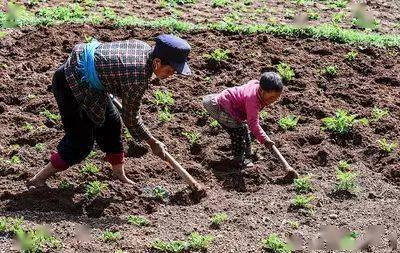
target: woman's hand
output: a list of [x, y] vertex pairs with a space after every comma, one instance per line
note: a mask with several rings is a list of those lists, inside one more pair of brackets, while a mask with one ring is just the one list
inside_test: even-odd
[[165, 160], [166, 158], [166, 149], [167, 149], [164, 143], [161, 142], [154, 138], [150, 138], [147, 142], [152, 150], [153, 154], [157, 155], [158, 156], [162, 159]]

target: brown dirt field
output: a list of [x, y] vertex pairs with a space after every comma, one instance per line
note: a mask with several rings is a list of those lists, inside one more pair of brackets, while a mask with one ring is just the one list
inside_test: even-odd
[[[95, 11], [102, 11], [102, 7], [109, 7], [115, 10], [118, 16], [133, 15], [146, 19], [162, 18], [172, 16], [178, 19], [195, 23], [210, 22], [217, 22], [222, 20], [227, 17], [235, 18], [240, 23], [256, 23], [275, 22], [280, 23], [292, 24], [307, 17], [309, 11], [317, 12], [320, 17], [316, 20], [305, 20], [307, 24], [313, 25], [331, 23], [333, 15], [337, 13], [344, 13], [343, 21], [339, 25], [346, 28], [354, 28], [351, 22], [353, 17], [352, 12], [355, 6], [361, 2], [365, 4], [365, 9], [370, 16], [379, 21], [379, 25], [376, 31], [382, 33], [396, 33], [400, 32], [400, 3], [395, 1], [375, 0], [377, 1], [349, 1], [345, 8], [331, 7], [330, 3], [336, 1], [303, 1], [305, 4], [297, 4], [295, 0], [291, 1], [283, 0], [255, 1], [248, 1], [251, 3], [245, 6], [243, 0], [231, 0], [227, 6], [214, 8], [212, 6], [212, 1], [204, 0], [199, 0], [194, 4], [178, 5], [172, 9], [168, 6], [162, 7], [157, 0], [143, 1], [145, 0], [129, 1], [98, 1], [94, 0], [95, 5], [89, 9]], [[35, 5], [28, 5], [26, 1], [15, 1], [15, 2], [24, 4], [31, 10], [36, 11], [45, 6], [57, 6], [77, 2], [84, 4], [85, 0], [79, 1], [64, 1], [48, 0]], [[287, 10], [293, 10], [295, 19], [288, 16]]]
[[[83, 40], [85, 35], [91, 35], [102, 41], [136, 38], [152, 43], [152, 38], [163, 32], [131, 28], [119, 29], [105, 26], [66, 25], [50, 28], [25, 28], [16, 30], [0, 41], [0, 158], [9, 159], [17, 153], [23, 162], [19, 165], [2, 164], [0, 172], [0, 216], [23, 216], [32, 224], [46, 224], [63, 243], [62, 252], [112, 252], [119, 248], [129, 252], [149, 252], [148, 245], [156, 238], [167, 240], [185, 239], [190, 232], [197, 231], [216, 236], [208, 252], [261, 252], [261, 239], [274, 232], [287, 237], [291, 234], [301, 235], [308, 241], [315, 237], [324, 225], [335, 225], [362, 232], [372, 225], [382, 225], [386, 228], [382, 245], [370, 247], [369, 252], [389, 252], [388, 235], [393, 232], [400, 234], [398, 213], [400, 180], [399, 149], [390, 155], [382, 155], [375, 141], [384, 137], [399, 143], [400, 93], [400, 74], [399, 52], [370, 48], [354, 47], [309, 39], [292, 40], [275, 38], [267, 35], [244, 36], [205, 32], [182, 35], [193, 47], [190, 63], [195, 75], [187, 78], [174, 77], [164, 82], [153, 82], [145, 98], [142, 113], [144, 120], [155, 136], [165, 142], [171, 152], [193, 176], [209, 188], [207, 197], [199, 201], [190, 198], [185, 185], [178, 175], [150, 153], [139, 154], [133, 151], [126, 164], [127, 173], [136, 183], [136, 187], [128, 187], [109, 179], [110, 173], [109, 167], [101, 161], [101, 153], [90, 159], [102, 168], [98, 175], [85, 178], [79, 171], [83, 164], [70, 169], [49, 180], [49, 189], [27, 191], [25, 180], [47, 163], [49, 152], [54, 149], [62, 134], [62, 126], [47, 121], [39, 112], [46, 108], [57, 113], [56, 104], [52, 94], [46, 91], [55, 68], [64, 61], [74, 44]], [[286, 85], [284, 96], [276, 105], [267, 108], [268, 118], [264, 126], [289, 162], [303, 174], [313, 173], [314, 194], [317, 198], [313, 216], [290, 209], [290, 203], [295, 194], [292, 185], [275, 184], [274, 178], [284, 173], [276, 158], [256, 144], [258, 152], [266, 158], [257, 162], [255, 167], [240, 173], [229, 165], [229, 140], [222, 130], [211, 130], [207, 118], [200, 117], [201, 96], [257, 78], [262, 71], [273, 70], [280, 61], [288, 62], [295, 70], [297, 77]], [[332, 115], [338, 107], [368, 118], [374, 105], [390, 109], [391, 116], [368, 126], [355, 127], [352, 133], [343, 138], [321, 131], [321, 118]], [[349, 160], [359, 175], [360, 192], [351, 198], [331, 194], [335, 181], [335, 168], [339, 160]], [[166, 88], [173, 92], [176, 103], [171, 109], [176, 117], [166, 124], [158, 123], [156, 108], [151, 102], [153, 90]], [[91, 202], [84, 197], [84, 187], [87, 180], [95, 178], [109, 183], [109, 189], [104, 196]], [[219, 68], [210, 68], [201, 55], [219, 47], [231, 50], [231, 58]], [[277, 119], [288, 114], [300, 115], [301, 119], [295, 131], [283, 132], [278, 128]], [[196, 130], [202, 134], [199, 151], [191, 151], [187, 142], [181, 134], [182, 130]], [[170, 193], [169, 203], [154, 201], [145, 190], [157, 185], [165, 187]], [[124, 239], [112, 244], [105, 244], [98, 238], [105, 229], [116, 229], [122, 233]], [[142, 214], [153, 222], [150, 227], [137, 228], [126, 223], [126, 217], [132, 214]], [[209, 216], [220, 211], [226, 211], [230, 218], [219, 230], [210, 228]], [[338, 65], [338, 76], [331, 78], [322, 75], [320, 70], [327, 65]], [[13, 252], [11, 238], [0, 237], [0, 252]], [[88, 227], [91, 239], [83, 242], [76, 234], [81, 226]], [[63, 178], [73, 183], [74, 189], [66, 191], [56, 188]], [[352, 49], [360, 52], [355, 62], [347, 62], [343, 56]], [[293, 231], [287, 223], [289, 220], [301, 222], [300, 228]], [[32, 132], [21, 129], [26, 121], [35, 126]], [[40, 152], [33, 147], [42, 142], [46, 147]], [[11, 148], [18, 143], [20, 148]]]

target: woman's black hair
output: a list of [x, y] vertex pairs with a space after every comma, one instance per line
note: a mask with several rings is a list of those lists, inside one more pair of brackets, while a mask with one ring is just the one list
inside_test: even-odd
[[261, 75], [260, 82], [260, 86], [262, 90], [267, 91], [273, 91], [282, 92], [283, 88], [283, 84], [281, 78], [277, 73], [273, 72], [265, 72]]

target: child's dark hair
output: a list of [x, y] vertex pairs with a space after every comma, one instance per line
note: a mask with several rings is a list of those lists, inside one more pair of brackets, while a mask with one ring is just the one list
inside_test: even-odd
[[282, 92], [283, 88], [283, 84], [281, 78], [277, 73], [273, 72], [265, 72], [261, 75], [260, 82], [260, 86], [262, 90], [267, 91], [273, 91]]

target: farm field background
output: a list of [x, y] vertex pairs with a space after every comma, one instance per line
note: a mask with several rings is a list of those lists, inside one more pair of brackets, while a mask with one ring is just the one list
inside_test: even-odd
[[[13, 242], [14, 236], [1, 226], [4, 217], [15, 218], [24, 217], [22, 228], [28, 230], [44, 225], [62, 245], [46, 245], [44, 252], [136, 252], [159, 252], [151, 247], [157, 238], [163, 241], [186, 240], [192, 232], [214, 236], [206, 252], [264, 252], [262, 240], [274, 233], [284, 240], [293, 235], [302, 236], [307, 244], [327, 225], [334, 225], [358, 233], [358, 239], [365, 238], [368, 226], [379, 225], [384, 227], [381, 244], [369, 247], [369, 252], [391, 252], [388, 241], [393, 233], [399, 235], [400, 171], [399, 132], [400, 104], [399, 7], [395, 1], [374, 1], [365, 7], [374, 18], [373, 26], [367, 29], [356, 26], [352, 18], [351, 3], [344, 1], [228, 1], [226, 5], [213, 6], [213, 1], [199, 1], [176, 4], [166, 1], [80, 1], [15, 1], [19, 6], [15, 18], [0, 12], [0, 217], [0, 252], [19, 252]], [[111, 178], [110, 167], [102, 161], [103, 154], [97, 148], [86, 161], [49, 180], [49, 189], [28, 190], [24, 182], [47, 163], [49, 155], [63, 134], [54, 97], [47, 89], [55, 69], [64, 61], [75, 44], [95, 38], [100, 41], [111, 41], [135, 38], [153, 44], [153, 37], [166, 32], [177, 33], [191, 44], [190, 66], [194, 72], [192, 76], [152, 82], [144, 100], [142, 118], [153, 134], [167, 145], [170, 152], [196, 178], [209, 188], [207, 197], [200, 200], [191, 197], [180, 177], [144, 147], [133, 143], [129, 135], [125, 135], [127, 173], [137, 184], [133, 187], [124, 186]], [[306, 208], [293, 208], [293, 201], [297, 193], [293, 184], [281, 184], [274, 179], [284, 172], [277, 159], [254, 142], [254, 147], [264, 159], [257, 161], [256, 166], [241, 172], [234, 170], [229, 161], [230, 142], [227, 134], [204, 113], [201, 104], [201, 97], [257, 78], [262, 71], [277, 71], [279, 65], [288, 78], [283, 98], [276, 104], [265, 109], [262, 120], [263, 126], [293, 167], [304, 176], [311, 175], [312, 191], [303, 195], [314, 197]], [[339, 108], [357, 115], [355, 125], [344, 135], [333, 133], [324, 128], [323, 118], [335, 116]], [[340, 161], [347, 161], [358, 185], [352, 194], [339, 194], [335, 191], [337, 171]], [[154, 93], [158, 90], [171, 92], [175, 103], [168, 108], [173, 117], [167, 122], [160, 122], [161, 108], [154, 103]], [[88, 183], [95, 180], [108, 184], [107, 188], [97, 198], [88, 198], [86, 191]], [[277, 122], [290, 114], [300, 118], [294, 130], [284, 131]], [[212, 226], [210, 218], [217, 213], [226, 213], [228, 218], [219, 228]], [[139, 215], [151, 221], [146, 227], [128, 223], [130, 215]], [[313, 29], [299, 28], [295, 25], [296, 16], [304, 15]], [[221, 61], [209, 61], [206, 56], [218, 49], [227, 56]], [[200, 133], [196, 145], [190, 145], [183, 132]], [[120, 232], [120, 238], [110, 242], [105, 240], [104, 231]], [[168, 191], [168, 197], [160, 200], [156, 196], [163, 196], [162, 190]], [[97, 167], [99, 172], [83, 172]], [[382, 151], [393, 143], [393, 150]], [[161, 190], [161, 194], [154, 194], [153, 188]]]

